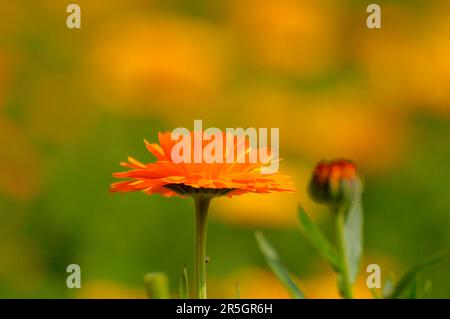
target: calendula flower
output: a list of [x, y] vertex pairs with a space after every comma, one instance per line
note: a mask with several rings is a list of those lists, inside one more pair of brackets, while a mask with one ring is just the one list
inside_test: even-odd
[[[121, 163], [122, 166], [133, 169], [125, 172], [113, 173], [113, 177], [130, 179], [128, 181], [111, 184], [111, 191], [116, 192], [142, 191], [147, 194], [160, 194], [168, 197], [175, 196], [198, 195], [212, 197], [226, 195], [231, 196], [250, 192], [257, 193], [284, 192], [291, 192], [295, 190], [289, 176], [278, 174], [261, 174], [260, 168], [264, 165], [261, 161], [252, 164], [247, 161], [237, 161], [241, 156], [248, 156], [252, 152], [256, 152], [260, 150], [251, 150], [246, 139], [244, 148], [240, 149], [237, 142], [233, 144], [233, 148], [229, 150], [227, 155], [224, 151], [222, 164], [217, 162], [209, 163], [194, 163], [194, 161], [178, 163], [172, 160], [172, 150], [178, 141], [172, 140], [170, 132], [159, 133], [159, 144], [152, 144], [145, 141], [147, 149], [157, 158], [157, 162], [144, 164], [131, 157], [128, 158], [128, 163]], [[227, 162], [226, 158], [230, 152], [236, 154], [234, 162]], [[203, 149], [210, 142], [203, 140]], [[193, 142], [191, 155], [195, 153]], [[223, 140], [225, 145], [226, 137], [225, 132]]]
[[[213, 152], [220, 161], [194, 162], [195, 154], [198, 150], [194, 148], [195, 142], [191, 143], [190, 160], [181, 162], [173, 158], [173, 150], [178, 144], [179, 140], [172, 140], [171, 132], [159, 133], [159, 144], [145, 143], [148, 150], [156, 157], [157, 161], [145, 164], [129, 156], [127, 163], [120, 164], [132, 170], [112, 174], [118, 178], [125, 178], [129, 180], [112, 184], [110, 190], [114, 192], [126, 192], [141, 191], [147, 194], [160, 194], [167, 197], [178, 196], [184, 197], [188, 196], [194, 198], [196, 210], [196, 288], [198, 298], [206, 298], [206, 222], [209, 205], [212, 198], [219, 196], [229, 196], [247, 193], [291, 192], [295, 190], [289, 176], [276, 173], [270, 174], [262, 174], [261, 170], [264, 165], [262, 160], [248, 161], [255, 153], [260, 154], [261, 149], [252, 149], [247, 139], [240, 139], [235, 136], [233, 138], [234, 142], [231, 147], [226, 143], [228, 134], [221, 134], [223, 144], [218, 144], [220, 147]], [[202, 149], [207, 148], [211, 141], [202, 139]], [[203, 132], [191, 132], [190, 136], [193, 140], [199, 133], [203, 138]], [[270, 153], [268, 149], [265, 153], [270, 159]], [[222, 149], [222, 154], [218, 156], [219, 149]]]
[[311, 196], [316, 202], [333, 206], [339, 205], [347, 202], [351, 202], [360, 197], [362, 190], [362, 183], [354, 163], [348, 160], [342, 159], [331, 161], [322, 161], [315, 167], [309, 188]]
[[352, 298], [352, 287], [359, 269], [362, 252], [362, 246], [363, 236], [362, 232], [363, 216], [361, 199], [362, 191], [362, 183], [355, 164], [349, 160], [341, 159], [329, 161], [323, 161], [318, 163], [314, 170], [310, 185], [310, 192], [312, 199], [320, 203], [327, 205], [333, 213], [335, 228], [337, 252], [337, 259], [336, 269], [338, 269], [338, 285], [341, 295], [345, 298]]

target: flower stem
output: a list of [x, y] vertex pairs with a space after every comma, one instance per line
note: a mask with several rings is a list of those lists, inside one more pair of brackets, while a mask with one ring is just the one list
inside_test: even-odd
[[337, 210], [335, 216], [336, 216], [335, 220], [337, 243], [338, 252], [340, 260], [341, 268], [339, 281], [339, 285], [342, 296], [347, 299], [352, 299], [352, 286], [350, 281], [348, 261], [346, 248], [345, 241], [345, 227], [346, 209], [341, 208]]
[[206, 280], [206, 242], [207, 222], [207, 218], [208, 210], [211, 199], [211, 197], [203, 196], [202, 195], [194, 197], [196, 210], [196, 252], [195, 273], [196, 291], [196, 295], [198, 299], [207, 299]]

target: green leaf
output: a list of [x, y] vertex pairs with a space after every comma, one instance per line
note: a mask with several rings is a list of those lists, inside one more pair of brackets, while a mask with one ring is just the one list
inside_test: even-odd
[[363, 214], [362, 205], [361, 201], [355, 201], [348, 209], [345, 223], [344, 236], [344, 242], [347, 262], [349, 274], [349, 279], [352, 284], [355, 281], [359, 271], [363, 249]]
[[411, 282], [402, 294], [403, 298], [406, 299], [416, 299], [417, 295], [417, 277], [415, 276], [412, 280]]
[[429, 298], [431, 294], [432, 286], [432, 281], [428, 279], [429, 280], [426, 280], [420, 292], [418, 292], [418, 299], [422, 299]]
[[166, 274], [161, 272], [156, 272], [154, 273], [149, 273], [144, 276], [144, 281], [147, 293], [149, 298], [154, 299], [169, 299], [170, 295], [169, 293], [168, 278]]
[[316, 226], [305, 212], [301, 206], [299, 206], [298, 211], [298, 216], [300, 223], [301, 227], [300, 228], [305, 237], [306, 237], [312, 246], [316, 249], [323, 259], [327, 262], [337, 271], [339, 271], [340, 267], [339, 259], [336, 251], [322, 232], [319, 227]]
[[240, 299], [240, 289], [239, 284], [240, 283], [236, 282], [235, 289], [235, 299]]
[[444, 253], [440, 253], [427, 258], [421, 262], [405, 273], [401, 279], [400, 279], [391, 295], [390, 294], [389, 298], [394, 299], [403, 298], [406, 293], [412, 284], [415, 279], [416, 274], [424, 268], [430, 266], [439, 262], [444, 258]]
[[281, 262], [277, 253], [271, 244], [267, 240], [261, 232], [256, 232], [255, 235], [258, 244], [261, 251], [265, 257], [268, 264], [270, 268], [286, 289], [294, 299], [305, 299], [303, 294], [290, 277], [286, 268]]
[[382, 292], [383, 298], [389, 298], [389, 296], [393, 293], [394, 289], [394, 281], [391, 275], [389, 275], [385, 281], [384, 283]]
[[179, 287], [180, 299], [189, 299], [189, 295], [188, 278], [186, 265], [183, 269], [183, 270], [180, 277]]

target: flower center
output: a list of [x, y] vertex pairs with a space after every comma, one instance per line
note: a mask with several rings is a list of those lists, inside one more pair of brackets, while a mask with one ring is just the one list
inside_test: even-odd
[[227, 194], [233, 190], [233, 188], [206, 188], [202, 187], [196, 188], [188, 185], [182, 184], [168, 184], [163, 187], [165, 187], [177, 193], [178, 194], [183, 196], [188, 195], [205, 195], [214, 197], [217, 196], [223, 196]]

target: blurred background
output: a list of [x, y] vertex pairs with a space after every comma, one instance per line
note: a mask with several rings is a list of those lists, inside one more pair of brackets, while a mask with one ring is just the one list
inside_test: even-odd
[[[366, 7], [371, 1], [242, 0], [86, 1], [19, 0], [0, 3], [0, 297], [81, 298], [144, 298], [143, 275], [150, 271], [167, 271], [173, 292], [176, 297], [179, 274], [185, 264], [193, 277], [194, 219], [193, 202], [188, 199], [171, 199], [139, 193], [109, 194], [112, 173], [122, 170], [118, 163], [130, 155], [144, 162], [153, 161], [142, 140], [156, 141], [158, 131], [168, 131], [180, 126], [193, 129], [193, 119], [202, 119], [205, 127], [280, 127], [281, 171], [293, 176], [298, 191], [294, 194], [249, 195], [215, 200], [212, 204], [208, 243], [209, 297], [233, 298], [235, 282], [239, 282], [242, 297], [288, 297], [266, 266], [252, 233], [263, 229], [308, 296], [323, 298], [337, 297], [334, 275], [297, 230], [296, 206], [299, 202], [331, 237], [329, 214], [307, 198], [306, 187], [312, 167], [322, 158], [347, 157], [359, 164], [365, 180], [365, 256], [362, 275], [367, 264], [374, 263], [381, 265], [383, 281], [390, 273], [397, 279], [406, 269], [426, 256], [449, 247], [450, 235], [450, 12], [448, 1], [377, 1], [382, 11], [382, 30], [366, 28]], [[424, 271], [420, 277], [433, 280], [432, 297], [450, 298], [449, 259]], [[66, 288], [66, 265], [74, 263], [81, 265], [82, 289]], [[73, 2], [81, 6], [81, 30], [66, 28], [66, 6]], [[356, 285], [356, 297], [370, 297], [363, 275]]]

